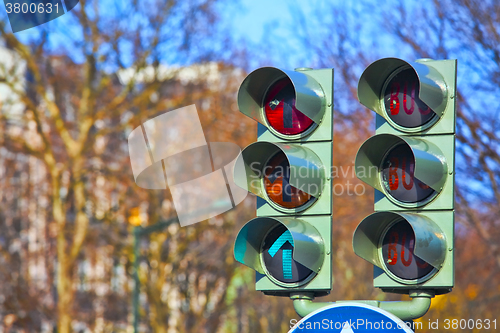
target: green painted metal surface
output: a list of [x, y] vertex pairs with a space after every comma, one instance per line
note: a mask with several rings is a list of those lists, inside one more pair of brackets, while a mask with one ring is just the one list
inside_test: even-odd
[[[333, 69], [312, 70], [307, 68], [298, 69], [294, 71], [265, 67], [256, 70], [248, 75], [243, 82], [238, 93], [238, 104], [240, 112], [259, 122], [257, 142], [251, 144], [242, 151], [236, 164], [245, 166], [234, 170], [234, 178], [237, 185], [258, 196], [256, 217], [244, 225], [235, 241], [234, 252], [236, 260], [256, 270], [256, 289], [270, 295], [286, 296], [295, 290], [307, 290], [316, 295], [325, 295], [330, 292], [332, 285], [331, 261], [332, 183], [330, 174], [333, 158]], [[293, 259], [315, 273], [304, 281], [294, 284], [281, 283], [266, 273], [262, 258], [262, 243], [268, 232], [281, 223], [293, 238]], [[289, 79], [293, 86], [296, 109], [311, 119], [314, 124], [305, 132], [294, 135], [284, 135], [271, 128], [264, 111], [264, 101], [271, 88], [278, 80]], [[275, 154], [283, 152], [290, 167], [289, 184], [316, 198], [298, 208], [284, 208], [269, 200], [265, 192], [263, 181], [266, 165]]]
[[265, 274], [261, 258], [262, 248], [264, 239], [268, 232], [280, 224], [284, 225], [287, 229], [292, 239], [291, 243], [294, 247], [293, 255], [293, 259], [313, 271], [319, 272], [324, 262], [324, 258], [326, 250], [324, 237], [329, 237], [329, 234], [321, 233], [307, 220], [288, 217], [258, 217], [251, 220], [241, 229], [236, 238], [234, 249], [235, 259], [241, 263], [252, 268], [260, 273]]
[[[389, 134], [380, 134], [372, 137], [365, 141], [358, 151], [355, 161], [356, 173], [358, 178], [380, 191], [384, 191], [380, 178], [380, 171], [383, 160], [389, 150], [400, 144], [404, 144], [409, 147], [413, 155], [415, 162], [414, 174], [416, 178], [432, 188], [437, 192], [441, 191], [446, 180], [446, 176], [448, 172], [448, 162], [442, 152], [437, 145], [430, 141], [420, 138], [405, 136], [400, 136]], [[369, 172], [376, 168], [378, 172]]]
[[[358, 98], [360, 103], [377, 113], [376, 118], [376, 135], [370, 138], [361, 146], [356, 157], [356, 175], [364, 182], [375, 188], [374, 208], [376, 212], [363, 220], [356, 230], [353, 239], [353, 246], [355, 253], [374, 265], [374, 286], [387, 292], [408, 293], [415, 291], [430, 290], [435, 294], [449, 293], [454, 285], [454, 210], [456, 99], [456, 82], [457, 60], [438, 60], [422, 59], [415, 62], [407, 62], [400, 59], [388, 58], [379, 60], [368, 66], [358, 82]], [[381, 239], [392, 222], [403, 217], [410, 225], [416, 236], [414, 254], [434, 267], [434, 271], [424, 278], [413, 281], [406, 281], [391, 274], [381, 261]], [[419, 79], [419, 98], [435, 111], [436, 117], [427, 124], [411, 128], [405, 128], [397, 124], [390, 118], [383, 101], [383, 93], [388, 81], [404, 68], [411, 68]], [[397, 144], [403, 144], [410, 148], [415, 160], [414, 177], [434, 189], [436, 194], [420, 202], [400, 202], [388, 193], [382, 182], [381, 168], [383, 160], [389, 150]]]
[[410, 293], [411, 301], [386, 301], [364, 300], [344, 300], [333, 302], [313, 302], [314, 297], [310, 294], [306, 293], [291, 295], [295, 311], [299, 316], [304, 317], [313, 312], [333, 304], [341, 304], [358, 303], [365, 304], [380, 308], [393, 314], [404, 321], [416, 319], [421, 317], [426, 314], [429, 309], [431, 304], [431, 300], [434, 296], [434, 292], [430, 291], [420, 291]]
[[[425, 132], [425, 134], [442, 133], [450, 134], [455, 132], [456, 76], [457, 60], [438, 60], [422, 59], [415, 62], [409, 62], [395, 58], [385, 58], [376, 61], [366, 68], [359, 80], [358, 85], [358, 99], [361, 104], [374, 111], [388, 121], [388, 116], [382, 105], [382, 91], [387, 78], [394, 72], [403, 68], [412, 68], [415, 72], [420, 82], [419, 97], [423, 102], [430, 106], [440, 119], [437, 123], [430, 128], [424, 131], [420, 128], [413, 129], [413, 132]], [[401, 127], [395, 130], [390, 126], [384, 126], [381, 132], [391, 133], [402, 132]]]
[[381, 268], [385, 266], [381, 261], [380, 251], [381, 251], [380, 240], [383, 236], [384, 231], [394, 222], [403, 219], [412, 227], [415, 237], [414, 254], [428, 263], [437, 268], [441, 267], [445, 259], [447, 246], [447, 240], [445, 235], [434, 221], [420, 214], [394, 212], [387, 211], [383, 212], [375, 212], [364, 219], [358, 226], [354, 233], [353, 240], [353, 248], [355, 253], [362, 258]]
[[234, 179], [236, 184], [252, 193], [265, 199], [267, 198], [262, 180], [265, 174], [268, 160], [273, 156], [280, 152], [284, 153], [288, 162], [290, 169], [290, 175], [289, 184], [315, 197], [319, 197], [324, 189], [327, 176], [327, 171], [321, 159], [315, 151], [304, 145], [273, 142], [261, 142], [253, 143], [246, 147], [238, 157], [237, 164], [241, 160], [245, 168], [234, 169]]
[[265, 67], [255, 70], [246, 77], [241, 86], [238, 93], [238, 105], [241, 112], [262, 124], [268, 126], [262, 110], [265, 96], [271, 86], [277, 81], [282, 78], [288, 78], [292, 82], [295, 92], [295, 104], [296, 108], [316, 123], [320, 123], [322, 121], [326, 107], [325, 93], [319, 83], [305, 72], [278, 69], [273, 67]]

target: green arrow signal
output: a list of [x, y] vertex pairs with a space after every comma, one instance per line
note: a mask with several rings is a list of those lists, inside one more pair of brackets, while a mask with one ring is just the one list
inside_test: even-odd
[[[286, 242], [289, 242], [293, 248], [294, 244], [293, 237], [288, 229], [281, 234], [278, 238], [272, 245], [267, 252], [272, 256], [273, 258], [276, 254]], [[282, 259], [283, 275], [285, 279], [293, 279], [292, 272], [292, 249], [283, 249], [282, 254]]]

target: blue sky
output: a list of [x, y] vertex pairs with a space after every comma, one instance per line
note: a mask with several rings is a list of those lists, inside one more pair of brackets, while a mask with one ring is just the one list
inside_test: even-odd
[[[298, 9], [309, 19], [314, 20], [314, 15], [310, 14], [317, 6], [325, 2], [321, 0], [311, 0], [307, 1], [297, 0], [241, 0], [234, 6], [236, 10], [230, 11], [225, 7], [221, 17], [229, 27], [233, 41], [245, 41], [251, 56], [247, 70], [252, 70], [259, 67], [270, 65], [290, 68], [308, 66], [303, 60], [308, 50], [298, 48], [297, 41], [293, 36], [299, 29], [294, 27], [294, 17], [293, 12]], [[338, 1], [329, 1], [333, 4]]]
[[[223, 25], [227, 27], [233, 40], [249, 43], [253, 51], [264, 44], [266, 39], [270, 34], [275, 38], [284, 38], [294, 32], [290, 29], [291, 25], [292, 15], [290, 11], [290, 7], [299, 7], [306, 12], [311, 9], [313, 4], [317, 2], [313, 0], [309, 1], [279, 0], [240, 0], [236, 2], [229, 2], [221, 3], [220, 9], [220, 13]], [[71, 15], [64, 15], [55, 20], [44, 24], [41, 26], [49, 32], [56, 28], [60, 33], [61, 27], [65, 27], [70, 26]], [[16, 33], [17, 37], [24, 41], [28, 40], [31, 36], [36, 35], [41, 31], [36, 27]], [[1, 18], [6, 19], [3, 5]], [[10, 31], [10, 24], [6, 27]], [[255, 62], [254, 66], [259, 65]]]
[[[234, 28], [232, 36], [236, 39], [244, 38], [254, 43], [260, 42], [264, 36], [265, 30], [270, 28], [275, 29], [283, 28], [283, 23], [291, 19], [289, 7], [293, 2], [284, 0], [241, 0], [241, 10], [235, 13], [226, 13], [231, 23]], [[302, 3], [301, 7], [307, 6]]]
[[[229, 10], [225, 7], [225, 12], [221, 13], [223, 17], [228, 23], [231, 29], [234, 38], [239, 39], [243, 38], [255, 43], [260, 42], [267, 27], [271, 26], [274, 28], [283, 27], [283, 23], [291, 18], [289, 7], [293, 5], [295, 1], [279, 0], [240, 0], [240, 4], [231, 5]], [[36, 33], [37, 29], [34, 28], [19, 32], [18, 31], [17, 36], [23, 36]], [[310, 2], [302, 2], [297, 4], [302, 8], [310, 8]], [[59, 26], [64, 24], [64, 20], [69, 20], [68, 16], [63, 16], [58, 19]], [[49, 22], [43, 26], [52, 25], [55, 22]]]

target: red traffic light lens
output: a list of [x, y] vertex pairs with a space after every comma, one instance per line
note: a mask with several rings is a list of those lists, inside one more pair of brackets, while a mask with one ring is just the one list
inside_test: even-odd
[[295, 90], [291, 81], [289, 78], [283, 78], [274, 83], [270, 88], [264, 99], [264, 103], [265, 115], [270, 126], [275, 130], [281, 134], [288, 135], [294, 135], [303, 133], [313, 125], [313, 121], [295, 108]]
[[388, 116], [393, 122], [402, 127], [411, 128], [422, 126], [431, 121], [437, 116], [425, 103], [420, 100], [418, 95], [419, 87], [419, 80], [414, 70], [409, 68], [401, 71], [390, 78], [384, 90], [384, 100], [385, 110]]
[[382, 243], [382, 255], [385, 266], [390, 272], [401, 279], [410, 280], [414, 280], [423, 278], [433, 271], [433, 266], [414, 255], [415, 239], [415, 234], [409, 223], [404, 220], [400, 220], [387, 230]]
[[397, 200], [404, 203], [416, 203], [421, 202], [437, 193], [430, 187], [414, 177], [415, 161], [412, 151], [406, 144], [399, 144], [392, 148], [383, 159], [381, 170], [382, 183], [387, 193]]
[[285, 154], [280, 151], [271, 158], [270, 159], [265, 168], [264, 181], [264, 185], [267, 196], [273, 202], [285, 208], [290, 209], [297, 208], [305, 204], [311, 200], [315, 199], [313, 196], [294, 187], [289, 183], [290, 177], [290, 166]]

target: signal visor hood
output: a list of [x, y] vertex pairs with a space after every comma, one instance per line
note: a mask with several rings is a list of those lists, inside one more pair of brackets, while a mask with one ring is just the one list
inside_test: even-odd
[[384, 270], [384, 265], [379, 254], [380, 248], [380, 241], [384, 235], [383, 234], [389, 225], [398, 220], [404, 220], [410, 225], [414, 232], [415, 238], [414, 254], [418, 257], [436, 268], [440, 268], [445, 260], [446, 252], [446, 239], [444, 234], [438, 226], [431, 220], [421, 215], [408, 213], [384, 212], [375, 212], [364, 219], [358, 226], [354, 233], [353, 240], [353, 247], [355, 254], [378, 267]]
[[385, 58], [376, 61], [369, 65], [362, 74], [358, 83], [358, 99], [361, 104], [374, 111], [386, 119], [388, 114], [382, 108], [381, 100], [383, 99], [382, 92], [385, 83], [394, 72], [403, 67], [408, 67], [412, 69], [418, 77], [419, 83], [419, 90], [418, 92], [420, 100], [430, 107], [434, 113], [441, 117], [446, 107], [449, 95], [447, 86], [445, 80], [438, 70], [431, 66], [426, 64], [424, 59], [417, 62], [409, 62], [396, 58]]
[[310, 76], [303, 72], [278, 69], [273, 67], [263, 67], [254, 71], [247, 76], [242, 83], [238, 92], [238, 105], [240, 112], [257, 121], [268, 128], [268, 124], [262, 111], [264, 107], [263, 103], [270, 87], [278, 80], [287, 77], [291, 82], [295, 91], [295, 108], [316, 123], [320, 123], [323, 117], [326, 107], [326, 101], [325, 94], [320, 84]]
[[275, 227], [280, 224], [284, 225], [290, 232], [294, 242], [293, 259], [309, 269], [317, 273], [321, 268], [324, 261], [325, 251], [324, 241], [319, 232], [310, 224], [300, 219], [289, 218], [285, 217], [258, 217], [251, 220], [244, 225], [237, 235], [234, 247], [234, 255], [236, 260], [262, 274], [266, 274], [262, 264], [261, 259], [262, 245], [266, 234]]

